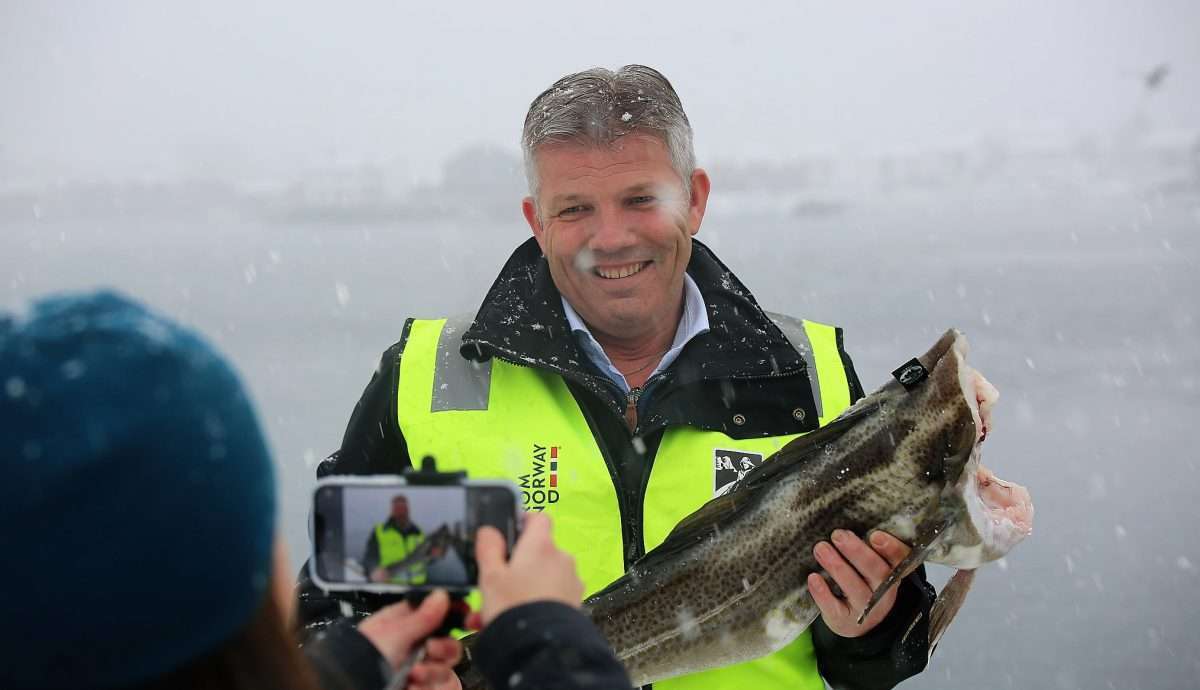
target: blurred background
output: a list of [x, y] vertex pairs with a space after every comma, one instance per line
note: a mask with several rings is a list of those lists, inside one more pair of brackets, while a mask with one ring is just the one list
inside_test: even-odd
[[925, 2], [834, 6], [829, 3], [688, 3], [502, 4], [226, 2], [11, 2], [0, 2], [0, 307], [16, 309], [37, 294], [96, 286], [114, 286], [205, 332], [236, 362], [253, 391], [281, 471], [283, 525], [297, 567], [308, 551], [305, 523], [315, 464], [337, 446], [356, 399], [406, 318], [473, 311], [509, 252], [529, 234], [518, 207], [524, 189], [517, 144], [527, 104], [560, 75], [592, 66], [652, 65], [672, 79], [694, 126], [698, 158], [714, 179], [709, 212], [700, 235], [770, 309], [841, 325], [868, 391], [952, 325], [968, 333], [976, 364], [1003, 393], [984, 459], [1001, 476], [1029, 485], [1037, 505], [1036, 533], [1003, 561], [982, 570], [972, 596], [926, 671], [903, 688], [1193, 688], [1200, 673], [1200, 566], [1197, 452], [1189, 435], [1200, 410], [1200, 5], [1189, 1]]

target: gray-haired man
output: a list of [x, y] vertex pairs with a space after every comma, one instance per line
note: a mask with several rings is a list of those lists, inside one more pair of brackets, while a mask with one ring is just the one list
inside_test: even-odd
[[[722, 488], [713, 459], [734, 453], [757, 464], [789, 440], [832, 419], [863, 393], [837, 327], [765, 313], [744, 286], [707, 248], [693, 239], [702, 224], [711, 185], [707, 172], [695, 166], [690, 125], [671, 83], [652, 68], [630, 64], [616, 72], [597, 68], [564, 77], [532, 101], [521, 136], [530, 193], [521, 206], [533, 234], [509, 259], [474, 317], [407, 321], [400, 342], [389, 348], [353, 415], [339, 451], [321, 465], [318, 474], [395, 472], [428, 453], [442, 466], [467, 469], [473, 476], [506, 477], [520, 484], [527, 509], [553, 513], [560, 545], [574, 555], [588, 590], [598, 590], [665, 537], [674, 524]], [[855, 621], [871, 591], [908, 552], [905, 544], [876, 532], [869, 541], [840, 531], [816, 548], [815, 558], [841, 588], [838, 597], [814, 574], [807, 584], [823, 615], [799, 640], [767, 658], [656, 683], [656, 687], [806, 687], [889, 688], [923, 668], [927, 654], [924, 631], [933, 594], [920, 571], [889, 593], [862, 626]], [[310, 598], [302, 615], [309, 621], [330, 615], [323, 602]]]

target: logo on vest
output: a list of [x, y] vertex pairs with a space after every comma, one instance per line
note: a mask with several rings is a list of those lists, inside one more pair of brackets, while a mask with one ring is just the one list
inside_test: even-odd
[[549, 505], [555, 504], [559, 500], [558, 481], [558, 463], [560, 446], [542, 446], [535, 443], [531, 454], [530, 463], [531, 469], [529, 473], [518, 477], [518, 484], [521, 489], [524, 510], [542, 512]]
[[737, 481], [741, 479], [751, 470], [761, 465], [764, 459], [762, 454], [736, 450], [720, 449], [714, 449], [714, 496], [722, 495], [728, 491]]

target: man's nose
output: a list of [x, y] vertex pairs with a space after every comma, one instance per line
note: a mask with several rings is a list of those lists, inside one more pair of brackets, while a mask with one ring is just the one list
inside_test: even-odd
[[636, 224], [632, 214], [626, 213], [624, 209], [611, 207], [601, 207], [595, 217], [595, 222], [590, 240], [590, 248], [598, 252], [606, 253], [619, 252], [636, 244]]

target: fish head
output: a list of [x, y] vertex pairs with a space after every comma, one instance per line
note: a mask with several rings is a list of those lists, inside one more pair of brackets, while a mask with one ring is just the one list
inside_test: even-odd
[[940, 462], [939, 470], [945, 483], [938, 506], [948, 525], [932, 547], [926, 560], [962, 569], [971, 569], [1000, 558], [1031, 533], [1034, 512], [1030, 492], [1023, 486], [1002, 480], [981, 463], [982, 444], [993, 429], [992, 409], [999, 396], [997, 389], [981, 374], [967, 363], [968, 342], [961, 332], [950, 329], [920, 360], [930, 372], [925, 401], [919, 403], [926, 413], [942, 417], [946, 447], [944, 453], [931, 453], [930, 458]]

